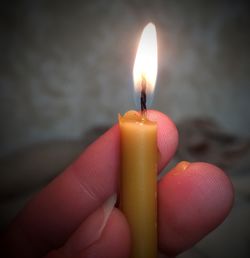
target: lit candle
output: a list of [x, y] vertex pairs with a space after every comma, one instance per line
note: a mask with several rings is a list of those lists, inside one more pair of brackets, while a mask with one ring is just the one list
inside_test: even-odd
[[145, 28], [141, 37], [135, 60], [133, 73], [135, 89], [135, 94], [136, 102], [140, 104], [141, 112], [129, 111], [123, 116], [119, 116], [119, 121], [121, 136], [121, 173], [120, 206], [128, 222], [130, 227], [132, 243], [131, 258], [153, 258], [157, 257], [157, 204], [156, 200], [157, 182], [157, 123], [147, 119], [147, 107], [152, 98], [153, 93], [156, 80], [157, 68], [157, 49], [156, 30], [154, 24], [150, 23]]

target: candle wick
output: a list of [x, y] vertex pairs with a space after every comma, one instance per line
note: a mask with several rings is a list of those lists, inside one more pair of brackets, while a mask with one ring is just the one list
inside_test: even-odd
[[145, 76], [142, 76], [141, 85], [141, 95], [140, 99], [141, 105], [141, 111], [142, 115], [146, 115], [145, 114], [147, 110], [146, 104], [147, 100], [146, 89], [146, 81], [144, 77]]

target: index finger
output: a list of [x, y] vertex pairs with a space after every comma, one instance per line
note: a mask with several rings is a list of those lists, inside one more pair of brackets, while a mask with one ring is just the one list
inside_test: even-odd
[[[60, 247], [84, 219], [106, 200], [111, 195], [117, 191], [120, 159], [119, 129], [117, 124], [86, 149], [86, 151], [69, 167], [59, 176], [55, 179], [34, 198], [19, 215], [7, 234], [6, 242], [10, 247], [15, 246], [14, 252], [20, 255], [24, 251], [32, 257], [46, 254], [49, 250]], [[157, 121], [158, 127], [158, 146], [161, 156], [159, 163], [159, 169], [161, 170], [173, 155], [176, 149], [178, 140], [177, 131], [175, 126], [171, 120], [162, 113], [155, 111], [148, 111], [149, 119]]]

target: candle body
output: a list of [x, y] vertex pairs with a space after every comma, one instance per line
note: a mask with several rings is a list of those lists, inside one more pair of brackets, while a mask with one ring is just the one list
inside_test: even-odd
[[135, 111], [128, 111], [123, 117], [119, 116], [119, 120], [121, 139], [121, 174], [120, 197], [120, 206], [128, 222], [130, 227], [132, 243], [131, 258], [153, 258], [157, 257], [157, 228], [156, 224], [157, 218], [157, 204], [156, 200], [157, 180], [157, 123], [150, 121], [145, 117]]

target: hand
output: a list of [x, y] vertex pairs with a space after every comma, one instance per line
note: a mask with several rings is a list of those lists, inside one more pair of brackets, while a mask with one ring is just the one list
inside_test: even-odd
[[[79, 159], [70, 166], [32, 199], [17, 217], [1, 240], [1, 244], [6, 253], [6, 257], [61, 257], [65, 258], [78, 257], [94, 257], [98, 258], [105, 257], [129, 257], [130, 241], [128, 225], [123, 215], [117, 208], [113, 208], [112, 202], [107, 200], [117, 191], [119, 170], [119, 129], [117, 124], [86, 149]], [[159, 248], [161, 252], [172, 256], [184, 251], [191, 247], [222, 222], [231, 209], [233, 201], [233, 188], [228, 178], [218, 167], [205, 163], [181, 163], [164, 176], [158, 183], [158, 216]], [[148, 117], [158, 122], [158, 145], [161, 155], [158, 166], [160, 171], [164, 168], [174, 154], [177, 147], [178, 137], [175, 125], [162, 113], [155, 111], [148, 111]]]

